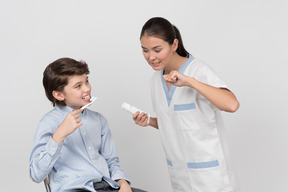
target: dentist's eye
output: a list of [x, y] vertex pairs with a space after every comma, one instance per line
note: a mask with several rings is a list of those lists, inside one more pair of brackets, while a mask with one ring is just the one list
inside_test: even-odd
[[159, 50], [155, 50], [156, 53], [158, 53], [162, 50], [160, 48]]

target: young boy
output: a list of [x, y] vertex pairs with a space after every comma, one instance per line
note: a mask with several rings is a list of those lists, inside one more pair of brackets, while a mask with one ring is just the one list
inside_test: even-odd
[[[35, 136], [34, 145], [30, 159], [30, 178], [37, 183], [42, 182], [48, 175], [50, 182], [50, 187], [53, 192], [64, 191], [115, 191], [131, 192], [132, 191], [127, 181], [127, 179], [119, 163], [119, 159], [116, 153], [114, 144], [111, 133], [108, 126], [107, 120], [99, 113], [86, 109], [79, 109], [90, 102], [91, 94], [91, 86], [88, 80], [89, 68], [85, 62], [79, 62], [69, 58], [61, 58], [48, 65], [43, 74], [43, 84], [47, 98], [52, 102], [54, 109], [47, 113], [41, 120]], [[133, 189], [133, 192], [142, 191], [138, 189]]]

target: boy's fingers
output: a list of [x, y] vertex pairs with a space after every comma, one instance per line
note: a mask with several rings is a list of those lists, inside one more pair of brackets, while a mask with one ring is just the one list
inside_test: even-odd
[[83, 111], [83, 109], [77, 109], [71, 112], [73, 115], [74, 115], [79, 113]]
[[83, 111], [83, 109], [79, 108], [81, 109], [74, 110], [78, 112], [76, 113], [79, 113]]

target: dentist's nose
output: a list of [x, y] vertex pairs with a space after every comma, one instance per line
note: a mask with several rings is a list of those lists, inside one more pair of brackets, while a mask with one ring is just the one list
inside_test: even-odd
[[152, 61], [156, 59], [156, 56], [152, 54], [150, 55], [149, 56], [149, 60]]

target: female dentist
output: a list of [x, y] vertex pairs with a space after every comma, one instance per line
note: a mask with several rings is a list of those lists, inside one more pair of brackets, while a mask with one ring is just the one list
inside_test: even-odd
[[217, 77], [213, 70], [207, 65], [201, 61], [195, 58], [185, 50], [180, 33], [176, 27], [171, 24], [168, 20], [160, 17], [156, 17], [148, 20], [144, 25], [141, 32], [140, 38], [143, 54], [148, 63], [155, 71], [151, 79], [150, 84], [153, 108], [157, 117], [151, 117], [148, 124], [148, 114], [137, 112], [133, 114], [133, 119], [136, 124], [144, 127], [149, 125], [159, 130], [162, 143], [166, 156], [171, 182], [174, 192], [236, 192], [236, 184], [230, 162], [220, 111], [234, 112], [239, 108], [239, 104], [235, 96], [221, 79]]

